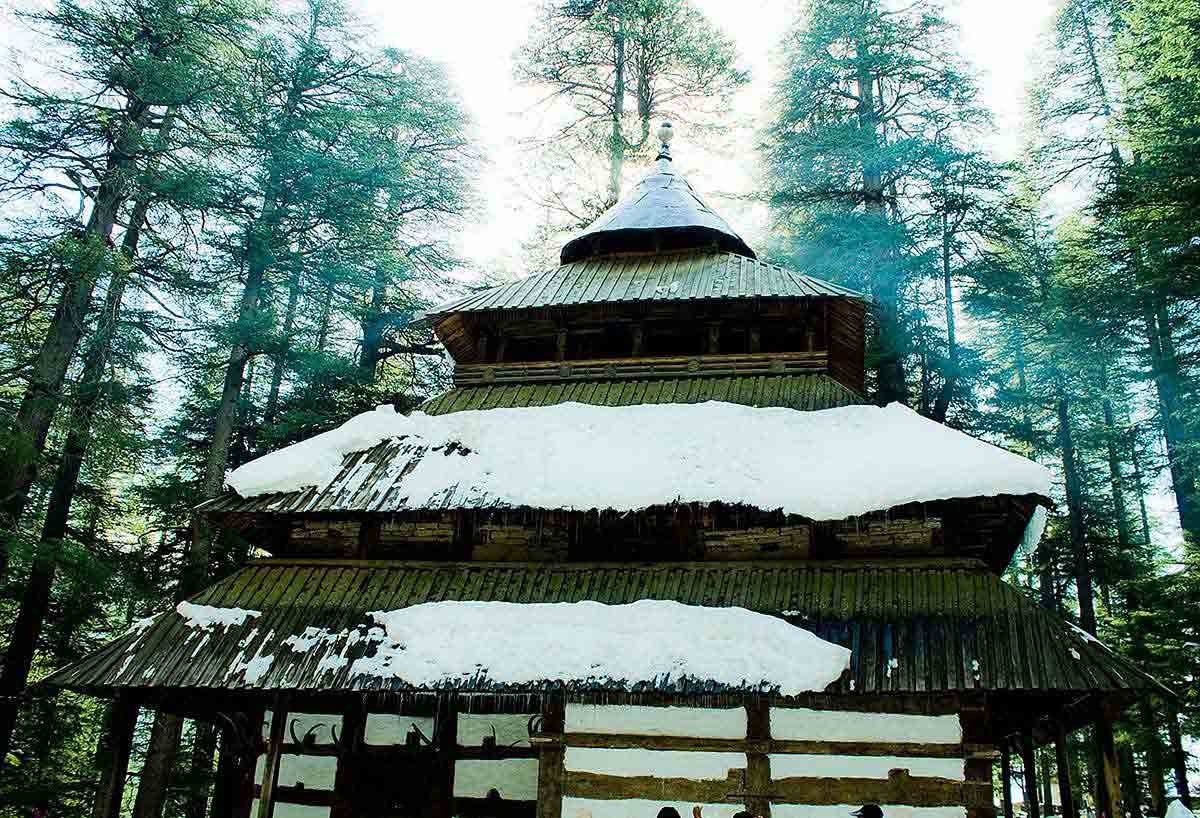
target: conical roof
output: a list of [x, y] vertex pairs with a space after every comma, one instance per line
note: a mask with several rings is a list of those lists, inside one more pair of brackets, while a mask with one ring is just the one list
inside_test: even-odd
[[669, 148], [672, 132], [670, 123], [664, 123], [658, 134], [662, 145], [657, 160], [656, 171], [642, 179], [632, 192], [599, 217], [582, 233], [563, 246], [560, 256], [561, 263], [566, 264], [593, 256], [624, 252], [655, 252], [684, 249], [717, 249], [752, 258], [757, 256], [726, 221], [704, 202], [684, 177], [673, 170]]

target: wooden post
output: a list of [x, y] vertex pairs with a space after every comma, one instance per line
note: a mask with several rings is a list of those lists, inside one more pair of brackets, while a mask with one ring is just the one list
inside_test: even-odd
[[289, 714], [282, 697], [277, 697], [272, 709], [270, 734], [267, 746], [263, 777], [259, 798], [258, 818], [273, 818], [275, 795], [275, 790], [277, 786], [283, 740], [286, 734], [285, 729]]
[[1055, 721], [1056, 737], [1055, 743], [1060, 802], [1063, 818], [1078, 818], [1074, 798], [1067, 733], [1061, 721]]
[[432, 739], [434, 758], [433, 772], [429, 787], [429, 815], [433, 818], [454, 818], [454, 779], [457, 750], [457, 702], [453, 693], [443, 693], [438, 695], [438, 706]]
[[1112, 730], [1112, 715], [1107, 705], [1102, 703], [1095, 724], [1096, 747], [1099, 766], [1099, 790], [1103, 795], [1106, 818], [1124, 818], [1120, 780], [1120, 766]]
[[347, 707], [343, 715], [339, 739], [342, 746], [337, 761], [334, 785], [334, 803], [331, 809], [330, 818], [353, 818], [355, 803], [355, 760], [351, 754], [357, 748], [361, 747], [365, 738], [366, 713], [362, 699], [355, 697]]
[[1187, 756], [1183, 747], [1176, 708], [1169, 704], [1166, 719], [1167, 723], [1176, 794], [1186, 807], [1192, 809], [1192, 802], [1187, 775]]
[[769, 700], [762, 698], [748, 702], [745, 706], [747, 715], [747, 771], [746, 782], [748, 791], [755, 794], [746, 797], [745, 808], [754, 815], [770, 818], [770, 798], [766, 796], [771, 790], [772, 780], [769, 756], [765, 751], [771, 738]]
[[1006, 738], [1000, 747], [1001, 759], [1002, 808], [1004, 818], [1013, 818], [1014, 814], [1011, 792], [1012, 778], [1010, 750], [1009, 742]]
[[1037, 776], [1035, 746], [1031, 728], [1026, 727], [1022, 730], [1019, 747], [1022, 759], [1024, 782], [1026, 813], [1029, 818], [1040, 818], [1039, 798]]
[[644, 326], [640, 323], [635, 323], [631, 329], [632, 340], [631, 349], [631, 357], [638, 357], [642, 356], [644, 336]]
[[541, 746], [539, 754], [537, 808], [536, 818], [561, 818], [565, 774], [564, 769], [565, 748], [563, 744], [563, 735], [565, 731], [565, 698], [559, 693], [547, 693], [543, 713], [542, 733], [549, 738], [558, 739]]
[[97, 818], [120, 818], [125, 784], [138, 712], [137, 704], [125, 697], [119, 695], [112, 705], [111, 725], [108, 737], [108, 749], [111, 761], [99, 785], [101, 792], [96, 800], [100, 810]]
[[565, 361], [567, 349], [568, 334], [566, 329], [560, 329], [557, 334], [556, 341], [556, 361]]

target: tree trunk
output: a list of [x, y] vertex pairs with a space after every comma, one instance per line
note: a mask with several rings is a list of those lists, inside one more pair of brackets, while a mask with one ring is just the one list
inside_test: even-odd
[[[97, 190], [91, 214], [83, 230], [83, 263], [74, 269], [61, 295], [37, 358], [0, 461], [7, 467], [0, 471], [0, 524], [15, 525], [26, 507], [30, 488], [36, 478], [38, 462], [43, 451], [50, 424], [57, 410], [66, 373], [82, 334], [93, 291], [109, 257], [107, 246], [121, 206], [127, 194], [128, 178], [148, 108], [142, 101], [130, 100], [125, 107], [126, 125], [107, 157], [104, 175]], [[7, 550], [0, 538], [0, 581], [7, 574]], [[100, 254], [100, 262], [93, 259], [93, 251]]]
[[1187, 775], [1187, 754], [1184, 749], [1178, 719], [1178, 715], [1173, 707], [1168, 712], [1166, 717], [1174, 777], [1174, 782], [1177, 796], [1187, 808], [1192, 809], [1192, 800]]
[[1143, 739], [1146, 750], [1147, 775], [1151, 799], [1151, 809], [1154, 816], [1164, 818], [1167, 805], [1164, 782], [1163, 750], [1160, 738], [1158, 720], [1152, 701], [1147, 697], [1140, 704], [1143, 726]]
[[622, 12], [618, 9], [614, 37], [614, 67], [615, 71], [611, 113], [609, 157], [610, 162], [608, 191], [610, 207], [616, 204], [620, 197], [620, 185], [626, 147], [622, 126], [626, 89], [626, 66], [624, 21]]
[[1192, 460], [1185, 455], [1190, 438], [1186, 427], [1181, 418], [1179, 372], [1166, 305], [1159, 299], [1154, 311], [1147, 310], [1144, 317], [1151, 360], [1152, 371], [1159, 402], [1162, 429], [1181, 528], [1189, 544], [1200, 543], [1200, 506], [1196, 501], [1196, 478]]
[[182, 717], [159, 711], [155, 716], [149, 744], [142, 769], [133, 811], [133, 818], [161, 818], [165, 801], [167, 786], [178, 749], [183, 723]]
[[78, 485], [82, 465], [91, 441], [92, 424], [106, 394], [105, 379], [129, 272], [128, 264], [135, 257], [142, 226], [149, 208], [149, 197], [143, 195], [134, 206], [122, 245], [122, 257], [114, 267], [103, 310], [89, 345], [67, 429], [67, 435], [57, 469], [34, 562], [12, 630], [0, 677], [0, 768], [7, 756], [18, 713], [18, 696], [26, 685], [39, 638], [48, 612], [59, 552], [68, 527], [70, 511]]
[[1118, 538], [1118, 544], [1123, 552], [1131, 543], [1129, 524], [1126, 513], [1126, 503], [1118, 449], [1118, 433], [1114, 418], [1113, 404], [1109, 394], [1108, 372], [1106, 366], [1101, 366], [1100, 375], [1103, 396], [1102, 403], [1102, 410], [1105, 427], [1105, 437], [1112, 495]]
[[197, 722], [191, 758], [193, 789], [188, 798], [185, 808], [185, 818], [205, 818], [208, 807], [208, 797], [213, 775], [213, 767], [217, 742], [217, 730], [211, 722]]
[[363, 383], [370, 383], [374, 381], [381, 353], [385, 324], [383, 309], [385, 294], [385, 282], [378, 276], [371, 291], [371, 301], [361, 323], [362, 345], [359, 358], [359, 374]]
[[289, 293], [281, 332], [283, 347], [273, 358], [272, 373], [268, 396], [265, 406], [262, 422], [263, 426], [270, 426], [275, 422], [283, 377], [291, 348], [291, 335], [294, 328], [296, 310], [299, 298], [302, 267], [302, 256], [297, 253], [289, 283]]
[[1068, 509], [1070, 538], [1080, 613], [1080, 621], [1083, 629], [1094, 635], [1096, 631], [1093, 584], [1084, 527], [1081, 486], [1076, 464], [1070, 415], [1069, 399], [1060, 380], [1057, 389], [1058, 393], [1057, 408], [1059, 427], [1059, 441], [1063, 465]]
[[943, 213], [941, 218], [942, 224], [942, 269], [945, 318], [947, 330], [947, 353], [948, 363], [942, 385], [930, 416], [933, 420], [944, 424], [950, 403], [958, 384], [960, 362], [956, 334], [950, 243], [950, 230], [948, 215]]
[[[873, 294], [875, 298], [875, 313], [878, 326], [877, 375], [878, 401], [882, 404], [898, 402], [908, 405], [909, 397], [904, 362], [904, 341], [899, 311], [900, 281], [894, 258], [879, 258], [873, 280]], [[879, 116], [875, 106], [874, 78], [868, 65], [869, 56], [867, 46], [860, 41], [856, 84], [858, 95], [856, 118], [867, 140], [866, 148], [869, 153], [862, 161], [863, 197], [867, 213], [883, 222], [887, 221], [882, 173], [878, 165]]]

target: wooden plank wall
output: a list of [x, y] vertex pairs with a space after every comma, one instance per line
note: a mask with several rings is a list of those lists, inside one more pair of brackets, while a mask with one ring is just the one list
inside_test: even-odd
[[729, 818], [742, 808], [772, 818], [844, 818], [850, 810], [867, 802], [882, 804], [886, 818], [993, 818], [990, 755], [964, 742], [964, 725], [972, 720], [968, 714], [930, 715], [766, 707], [752, 702], [744, 708], [727, 710], [568, 705], [566, 719], [562, 818], [647, 818], [668, 804], [687, 817], [693, 805], [700, 804], [704, 818]]

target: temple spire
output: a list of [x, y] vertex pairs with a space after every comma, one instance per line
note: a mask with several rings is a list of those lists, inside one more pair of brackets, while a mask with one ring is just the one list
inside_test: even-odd
[[663, 121], [657, 133], [660, 143], [658, 155], [656, 156], [657, 168], [659, 172], [669, 172], [672, 159], [670, 151], [670, 144], [673, 138], [673, 130], [670, 121]]

